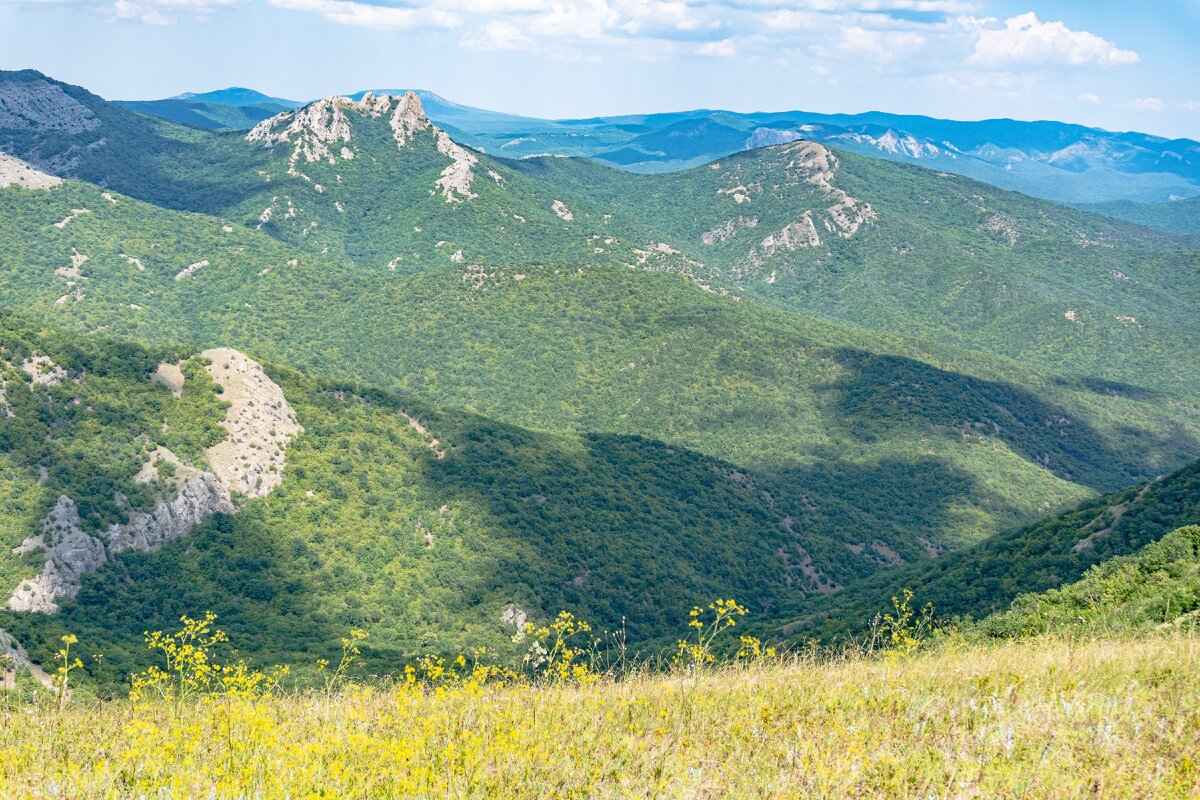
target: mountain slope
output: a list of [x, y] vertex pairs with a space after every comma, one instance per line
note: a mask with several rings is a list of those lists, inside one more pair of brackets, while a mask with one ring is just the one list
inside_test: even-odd
[[531, 159], [513, 165], [549, 184], [585, 191], [613, 214], [614, 221], [638, 220], [648, 240], [668, 243], [678, 261], [711, 282], [780, 306], [838, 317], [873, 329], [909, 333], [983, 349], [1062, 373], [1153, 388], [1170, 386], [1195, 392], [1186, 365], [1159, 361], [1161, 355], [1193, 353], [1200, 344], [1195, 291], [1180, 289], [1200, 281], [1200, 253], [1194, 243], [1057, 206], [950, 175], [836, 152], [812, 142], [795, 142], [738, 155], [686, 172], [653, 176], [631, 175], [577, 159]]
[[281, 112], [297, 108], [302, 104], [295, 101], [272, 97], [250, 89], [233, 87], [226, 89], [200, 93], [185, 93], [174, 97], [157, 100], [139, 101], [116, 101], [119, 106], [177, 123], [210, 130], [248, 130], [263, 120]]
[[[750, 490], [769, 492], [797, 529], [868, 547], [866, 554], [835, 547], [819, 563], [840, 584], [899, 559], [915, 561], [1080, 498], [1174, 467], [1198, 453], [1196, 427], [1189, 404], [1154, 394], [1138, 395], [1055, 379], [998, 359], [952, 348], [936, 348], [703, 292], [687, 280], [617, 265], [488, 267], [454, 263], [408, 275], [315, 254], [211, 217], [168, 212], [73, 182], [48, 191], [11, 190], [0, 194], [6, 225], [0, 251], [4, 303], [63, 326], [158, 343], [177, 341], [194, 347], [231, 346], [326, 377], [397, 389], [435, 405], [468, 408], [510, 424], [549, 431], [645, 436], [729, 460]], [[907, 494], [926, 498], [918, 503], [896, 501]]]
[[[230, 346], [265, 362], [304, 429], [281, 487], [235, 514], [208, 517], [192, 537], [152, 554], [106, 561], [57, 619], [135, 634], [159, 614], [167, 585], [187, 586], [169, 612], [208, 604], [240, 619], [271, 619], [254, 646], [299, 657], [336, 638], [325, 622], [384, 624], [381, 648], [412, 654], [438, 630], [505, 639], [495, 619], [511, 603], [548, 613], [566, 605], [612, 628], [627, 610], [650, 622], [636, 635], [654, 640], [668, 611], [708, 594], [735, 595], [767, 613], [849, 609], [897, 575], [951, 562], [949, 553], [1092, 496], [1174, 469], [1199, 456], [1196, 259], [1185, 241], [922, 169], [859, 157], [801, 140], [670, 176], [639, 176], [574, 159], [501, 160], [463, 147], [429, 121], [417, 95], [327, 99], [267, 119], [246, 135], [217, 135], [153, 120], [28, 74], [21, 153], [42, 158], [52, 144], [80, 157], [67, 173], [107, 176], [107, 188], [13, 167], [14, 185], [0, 191], [0, 304], [59, 329], [169, 347], [180, 356]], [[410, 570], [429, 535], [458, 549]], [[60, 624], [19, 617], [3, 624], [23, 636]], [[29, 537], [45, 504], [12, 525]], [[129, 135], [118, 150], [82, 142]], [[280, 529], [299, 533], [280, 551], [271, 538]], [[71, 385], [41, 415], [73, 401]], [[192, 143], [192, 162], [165, 143]], [[440, 516], [463, 506], [463, 528]], [[1042, 588], [1018, 582], [988, 595]]]
[[[821, 535], [792, 533], [767, 495], [748, 489], [730, 464], [645, 438], [599, 434], [576, 436], [532, 432], [467, 413], [442, 411], [383, 392], [330, 385], [288, 370], [270, 369], [263, 385], [281, 393], [276, 400], [245, 403], [228, 379], [241, 369], [234, 351], [153, 350], [46, 329], [0, 316], [6, 398], [0, 421], [0, 460], [8, 491], [0, 574], [12, 610], [0, 615], [0, 624], [41, 658], [65, 626], [105, 653], [108, 668], [123, 674], [146, 659], [140, 632], [201, 608], [216, 610], [250, 653], [293, 663], [327, 655], [348, 627], [369, 628], [374, 662], [381, 670], [424, 651], [450, 652], [477, 644], [503, 645], [514, 632], [509, 609], [538, 620], [568, 607], [614, 629], [625, 616], [633, 644], [667, 633], [692, 603], [730, 592], [767, 611], [797, 592], [815, 590], [816, 573], [799, 542], [822, 548]], [[220, 450], [266, 432], [281, 426], [280, 408], [296, 421], [261, 480], [242, 490], [222, 478]], [[43, 557], [75, 582], [53, 595], [58, 614], [23, 602]], [[177, 501], [209, 468], [229, 491], [182, 521]], [[180, 363], [176, 377], [161, 364]]]
[[81, 88], [53, 80], [32, 69], [16, 72], [0, 72], [0, 150], [30, 163], [44, 171], [62, 177], [76, 177], [171, 208], [214, 210], [235, 201], [245, 190], [252, 174], [252, 162], [242, 148], [232, 145], [240, 138], [235, 134], [225, 137], [141, 114], [105, 100]]
[[154, 101], [120, 101], [118, 105], [140, 113], [157, 117], [176, 123], [209, 130], [228, 131], [248, 130], [263, 120], [288, 109], [287, 106], [270, 103], [260, 105], [238, 106], [182, 99], [165, 99]]
[[1074, 631], [1100, 633], [1139, 631], [1151, 628], [1194, 628], [1200, 613], [1200, 526], [1191, 526], [1175, 530], [1131, 555], [1113, 557], [1089, 569], [1080, 580], [1057, 589], [1019, 596], [1009, 610], [995, 614], [981, 621], [978, 630], [991, 637], [1007, 638], [1053, 632]]
[[1171, 139], [1132, 132], [1112, 132], [1069, 123], [996, 119], [965, 122], [879, 112], [856, 114], [821, 114], [803, 111], [741, 113], [706, 109], [667, 113], [559, 120], [532, 119], [461, 106], [438, 98], [430, 105], [430, 114], [439, 125], [452, 127], [459, 142], [513, 159], [539, 155], [578, 156], [599, 159], [637, 172], [660, 173], [699, 165], [746, 149], [806, 139], [865, 155], [924, 166], [977, 179], [1001, 187], [1060, 202], [1079, 203], [1119, 200], [1164, 201], [1173, 193], [1186, 197], [1200, 194], [1200, 143], [1187, 139]]
[[303, 103], [293, 100], [265, 95], [258, 91], [242, 87], [228, 87], [228, 88], [198, 93], [188, 92], [166, 99], [191, 101], [235, 107], [252, 107], [275, 106], [280, 110], [293, 109], [300, 107]]
[[[831, 637], [862, 634], [864, 622], [881, 608], [884, 598], [899, 594], [904, 587], [915, 589], [919, 603], [931, 602], [944, 620], [961, 615], [979, 619], [996, 612], [995, 630], [1039, 624], [1029, 608], [1038, 606], [1037, 599], [1021, 600], [1010, 617], [1004, 613], [1019, 595], [1033, 595], [1062, 587], [1065, 595], [1055, 600], [1069, 607], [1074, 598], [1087, 591], [1087, 583], [1079, 591], [1069, 586], [1098, 564], [1098, 576], [1118, 573], [1130, 562], [1118, 560], [1106, 567], [1108, 560], [1133, 554], [1179, 527], [1200, 525], [1200, 461], [1170, 475], [1085, 502], [1076, 509], [1014, 531], [1005, 532], [929, 564], [908, 566], [863, 582], [838, 595], [803, 605], [796, 621], [781, 630], [792, 636], [815, 634]], [[1176, 545], [1164, 545], [1173, 553]]]
[[1176, 358], [1198, 347], [1196, 286], [1199, 259], [1197, 245], [951, 176], [831, 150], [817, 143], [795, 142], [739, 155], [671, 176], [636, 176], [575, 159], [499, 160], [461, 146], [427, 120], [417, 96], [326, 99], [263, 123], [244, 140], [158, 124], [68, 87], [93, 107], [98, 126], [83, 138], [112, 130], [114, 140], [145, 143], [191, 137], [196, 149], [189, 157], [159, 158], [173, 147], [139, 147], [111, 153], [107, 144], [81, 157], [76, 173], [152, 202], [224, 216], [315, 252], [342, 254], [364, 267], [408, 272], [455, 263], [623, 263], [689, 275], [705, 286], [890, 332], [903, 332], [986, 350], [1081, 380], [1184, 393], [1196, 392], [1193, 370]]
[[1200, 236], [1200, 197], [1181, 199], [1174, 199], [1165, 203], [1139, 203], [1131, 201], [1114, 201], [1079, 206], [1085, 210], [1123, 220], [1165, 232], [1180, 235]]

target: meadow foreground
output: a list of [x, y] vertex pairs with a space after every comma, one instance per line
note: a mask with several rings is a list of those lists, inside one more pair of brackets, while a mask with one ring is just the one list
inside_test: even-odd
[[208, 695], [177, 704], [116, 701], [9, 709], [4, 715], [0, 747], [0, 783], [5, 797], [276, 797], [802, 798], [1195, 797], [1200, 793], [1200, 639], [1194, 633], [1121, 640], [1038, 639], [990, 646], [948, 644], [905, 658], [816, 660], [807, 658], [718, 668], [699, 677], [656, 675], [561, 685], [480, 685], [472, 680], [347, 686], [333, 692]]

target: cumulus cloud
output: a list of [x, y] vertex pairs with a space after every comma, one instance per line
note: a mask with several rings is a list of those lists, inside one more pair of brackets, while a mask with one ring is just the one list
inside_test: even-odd
[[1182, 102], [1179, 107], [1183, 110], [1193, 112], [1200, 112], [1200, 101], [1196, 100], [1188, 100]]
[[1130, 105], [1134, 109], [1138, 111], [1151, 112], [1155, 112], [1163, 110], [1164, 104], [1162, 100], [1156, 97], [1136, 98]]
[[978, 29], [978, 34], [972, 59], [977, 63], [988, 66], [997, 66], [1009, 64], [1053, 64], [1077, 66], [1089, 64], [1110, 65], [1125, 65], [1138, 63], [1139, 57], [1135, 51], [1121, 49], [1114, 44], [1090, 32], [1070, 30], [1062, 21], [1042, 22], [1033, 11], [1000, 22], [993, 18], [980, 20], [964, 18], [963, 25]]
[[1100, 103], [1100, 99], [1098, 95], [1094, 93], [1089, 92], [1081, 94], [1076, 98], [1078, 102], [1089, 104], [1096, 104]]

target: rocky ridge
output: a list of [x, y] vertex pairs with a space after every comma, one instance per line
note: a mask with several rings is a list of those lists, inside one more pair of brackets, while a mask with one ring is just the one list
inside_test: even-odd
[[[787, 251], [821, 246], [823, 234], [848, 239], [856, 235], [862, 227], [877, 221], [878, 215], [869, 204], [851, 196], [833, 183], [840, 166], [840, 160], [825, 146], [813, 141], [802, 140], [778, 147], [778, 152], [788, 158], [783, 170], [790, 186], [805, 184], [815, 187], [826, 206], [805, 209], [798, 217], [778, 231], [768, 235], [750, 250], [744, 265], [736, 271], [741, 276], [763, 270], [765, 259]], [[718, 190], [719, 194], [729, 194], [738, 205], [752, 201], [754, 193], [763, 189], [759, 185], [747, 186], [737, 183]], [[706, 244], [732, 234], [739, 226], [731, 221], [702, 236]]]

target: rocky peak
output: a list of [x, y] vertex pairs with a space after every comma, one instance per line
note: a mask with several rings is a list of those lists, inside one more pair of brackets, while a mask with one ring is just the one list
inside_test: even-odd
[[395, 109], [391, 116], [390, 123], [398, 145], [403, 148], [414, 136], [417, 132], [427, 130], [433, 127], [424, 110], [422, 102], [414, 92], [409, 92], [397, 99]]
[[432, 134], [432, 143], [441, 154], [452, 160], [436, 181], [436, 188], [450, 204], [477, 198], [471, 190], [474, 176], [472, 168], [478, 163], [478, 155], [453, 141], [446, 132], [433, 125], [426, 114], [419, 96], [411, 91], [401, 96], [367, 93], [358, 101], [342, 96], [330, 96], [295, 111], [284, 112], [258, 124], [246, 136], [247, 142], [260, 142], [267, 148], [283, 143], [293, 144], [293, 150], [289, 163], [289, 174], [311, 182], [298, 168], [299, 162], [336, 164], [338, 159], [351, 160], [356, 154], [352, 146], [353, 132], [351, 114], [369, 118], [387, 117], [398, 149], [402, 150], [411, 145], [422, 134]]
[[[378, 95], [368, 92], [359, 101], [336, 94], [313, 102], [297, 110], [283, 112], [259, 123], [245, 136], [248, 142], [262, 142], [267, 148], [282, 143], [312, 139], [321, 144], [348, 143], [352, 140], [352, 126], [348, 113], [375, 118], [391, 114], [391, 123], [398, 142], [402, 146], [410, 139], [415, 131], [429, 129], [431, 125], [418, 96], [411, 92], [401, 97], [390, 95]], [[309, 161], [321, 160], [325, 154], [314, 148]]]

